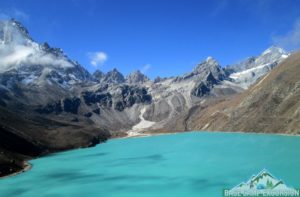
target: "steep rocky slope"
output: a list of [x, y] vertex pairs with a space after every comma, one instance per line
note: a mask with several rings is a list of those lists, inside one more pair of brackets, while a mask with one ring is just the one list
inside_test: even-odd
[[22, 169], [26, 164], [22, 161], [35, 157], [53, 152], [75, 148], [93, 146], [109, 138], [110, 136], [109, 132], [103, 128], [99, 128], [89, 121], [82, 122], [79, 124], [75, 122], [70, 122], [63, 119], [57, 120], [46, 117], [38, 116], [29, 112], [14, 110], [8, 110], [4, 107], [0, 107], [0, 176], [6, 175]]
[[187, 129], [192, 130], [232, 131], [259, 132], [279, 133], [300, 134], [300, 53], [293, 54], [268, 74], [262, 78], [256, 83], [252, 85], [249, 89], [242, 93], [224, 101], [214, 103], [214, 105], [200, 106], [191, 113], [187, 121]]

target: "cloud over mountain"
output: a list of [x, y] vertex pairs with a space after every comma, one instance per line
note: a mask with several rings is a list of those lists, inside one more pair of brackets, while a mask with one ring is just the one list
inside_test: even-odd
[[272, 38], [274, 43], [279, 46], [280, 46], [289, 50], [299, 49], [300, 45], [300, 19], [298, 19], [294, 24], [292, 29], [284, 35], [281, 35], [275, 36]]
[[96, 67], [103, 64], [106, 60], [107, 62], [108, 57], [106, 53], [101, 51], [97, 51], [99, 52], [93, 52], [88, 54], [88, 55], [90, 59], [90, 64], [95, 67]]

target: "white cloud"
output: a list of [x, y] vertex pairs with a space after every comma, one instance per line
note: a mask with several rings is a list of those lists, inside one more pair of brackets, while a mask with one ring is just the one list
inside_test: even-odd
[[38, 48], [34, 46], [14, 45], [1, 45], [0, 48], [0, 72], [4, 72], [12, 69], [17, 68], [22, 65], [39, 65], [52, 66], [62, 68], [66, 68], [73, 67], [73, 65], [65, 59], [62, 57], [56, 57], [51, 54], [44, 53], [43, 51]]
[[98, 52], [93, 52], [88, 54], [90, 59], [90, 64], [95, 67], [96, 67], [103, 64], [106, 60], [107, 62], [108, 57], [106, 53], [101, 51], [100, 51]]
[[1, 27], [3, 30], [3, 35], [0, 39], [0, 72], [4, 72], [13, 69], [18, 69], [22, 65], [40, 65], [50, 67], [55, 67], [64, 69], [69, 68], [74, 66], [63, 56], [56, 56], [50, 53], [45, 52], [38, 44], [32, 41], [25, 36], [21, 33], [20, 33], [19, 29], [7, 21], [1, 21]]
[[142, 67], [141, 71], [144, 75], [151, 67], [151, 65], [150, 64], [146, 64]]
[[300, 19], [298, 19], [294, 24], [293, 28], [288, 32], [284, 35], [277, 35], [272, 37], [274, 44], [284, 48], [288, 50], [292, 50], [299, 49], [300, 47]]

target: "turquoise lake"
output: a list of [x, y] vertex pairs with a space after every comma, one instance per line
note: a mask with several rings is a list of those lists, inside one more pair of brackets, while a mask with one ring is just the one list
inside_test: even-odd
[[29, 161], [34, 167], [27, 172], [8, 178], [0, 179], [0, 196], [7, 197], [19, 196], [24, 197], [58, 197], [62, 196], [75, 197], [95, 196], [100, 197], [188, 197], [221, 197], [223, 189], [233, 187], [241, 182], [246, 181], [254, 174], [266, 169], [289, 186], [300, 189], [300, 137], [276, 135], [229, 133], [189, 132], [191, 133], [172, 134], [138, 138], [114, 139], [108, 141], [93, 148], [74, 150], [55, 154]]

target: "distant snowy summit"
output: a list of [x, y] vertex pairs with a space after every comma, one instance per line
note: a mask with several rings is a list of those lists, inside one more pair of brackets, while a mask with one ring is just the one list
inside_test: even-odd
[[[52, 84], [54, 83], [63, 86], [81, 82], [91, 80], [91, 75], [80, 65], [75, 61], [70, 60], [64, 53], [62, 49], [50, 47], [47, 43], [40, 44], [34, 41], [30, 36], [26, 28], [20, 23], [13, 19], [6, 21], [0, 21], [0, 73], [6, 73], [10, 75], [13, 80], [21, 81], [26, 84], [28, 83], [32, 84], [33, 83], [39, 85]], [[13, 79], [13, 75], [18, 76], [18, 79]]]
[[275, 46], [271, 46], [271, 47], [264, 51], [260, 56], [256, 57], [251, 57], [239, 63], [239, 64], [228, 66], [224, 69], [229, 73], [229, 78], [239, 85], [245, 89], [246, 89], [255, 82], [261, 77], [268, 73], [268, 72], [276, 66], [282, 61], [287, 58], [290, 54], [281, 48]]
[[[64, 88], [69, 88], [72, 84], [96, 82], [118, 84], [122, 83], [135, 84], [142, 84], [151, 81], [148, 77], [139, 71], [135, 71], [131, 73], [125, 78], [117, 69], [104, 73], [98, 70], [92, 75], [83, 67], [79, 63], [68, 58], [62, 49], [50, 47], [48, 43], [39, 44], [32, 39], [27, 29], [18, 21], [11, 19], [12, 20], [0, 21], [0, 73], [9, 73], [13, 75], [17, 73], [25, 84], [37, 84], [41, 86], [52, 84], [57, 84]], [[226, 79], [245, 89], [267, 73], [283, 60], [288, 57], [289, 53], [278, 47], [272, 46], [263, 52], [260, 56], [248, 58], [240, 63], [228, 66], [224, 68], [211, 56], [201, 63], [196, 66], [193, 71], [182, 76], [175, 77], [177, 82], [187, 79], [192, 79], [197, 81], [206, 79], [210, 75], [216, 80], [222, 81]], [[155, 80], [156, 83], [161, 80]]]

